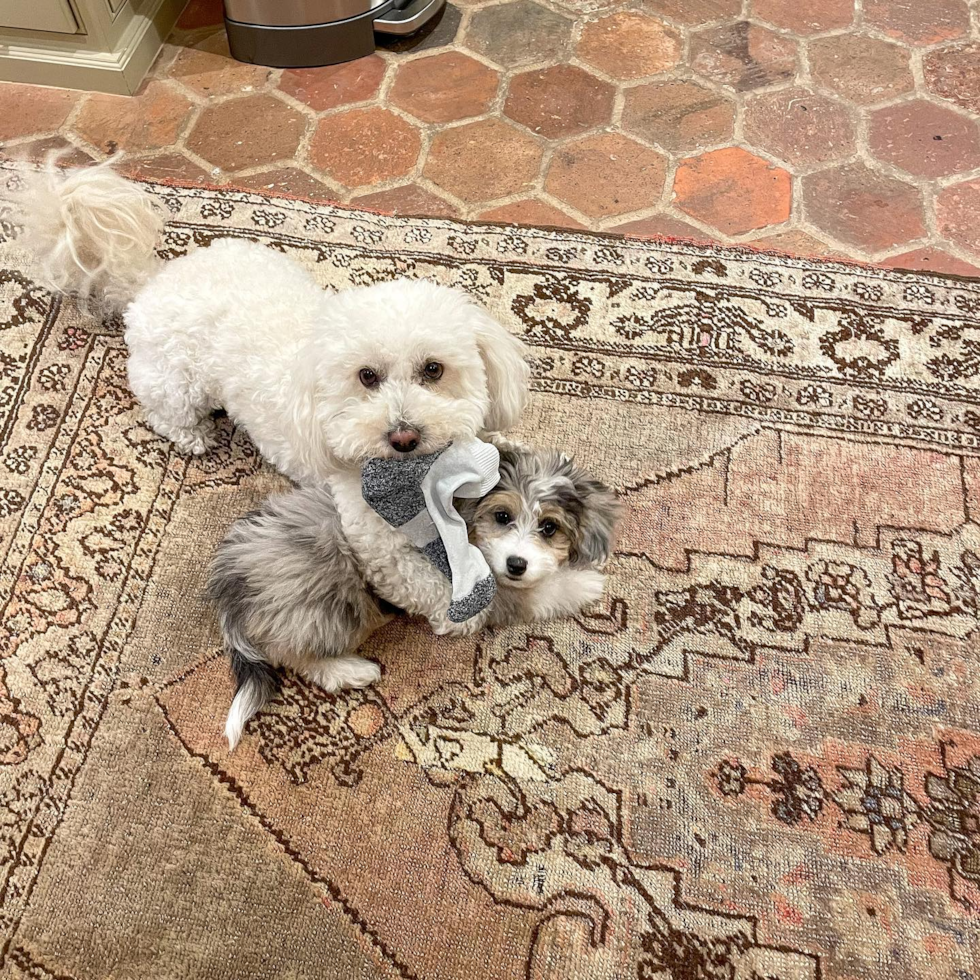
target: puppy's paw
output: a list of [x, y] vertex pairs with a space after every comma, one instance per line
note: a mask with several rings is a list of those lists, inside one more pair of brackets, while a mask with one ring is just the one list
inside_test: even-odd
[[329, 693], [348, 688], [363, 688], [379, 681], [382, 675], [378, 664], [360, 657], [338, 657], [325, 659], [304, 671], [307, 678]]
[[603, 573], [593, 569], [576, 569], [568, 571], [567, 594], [571, 602], [582, 608], [589, 606], [600, 599], [604, 592], [606, 577]]

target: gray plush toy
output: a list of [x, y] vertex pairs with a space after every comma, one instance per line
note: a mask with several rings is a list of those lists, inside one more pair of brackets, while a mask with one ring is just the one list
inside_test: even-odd
[[405, 458], [380, 458], [369, 460], [362, 469], [362, 496], [386, 522], [405, 534], [452, 583], [452, 597], [447, 616], [452, 622], [461, 623], [471, 618], [489, 605], [496, 592], [495, 580], [481, 552], [469, 543], [466, 524], [453, 505], [453, 497], [478, 498], [490, 492], [499, 480], [499, 453], [493, 445], [475, 439], [454, 444], [436, 453]]

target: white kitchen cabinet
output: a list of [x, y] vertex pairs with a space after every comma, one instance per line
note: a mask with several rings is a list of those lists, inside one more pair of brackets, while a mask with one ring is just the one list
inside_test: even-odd
[[0, 80], [128, 94], [136, 92], [187, 0], [0, 0]]

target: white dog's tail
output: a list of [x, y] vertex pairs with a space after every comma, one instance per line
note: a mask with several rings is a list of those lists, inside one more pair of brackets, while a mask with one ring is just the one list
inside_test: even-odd
[[274, 669], [243, 639], [231, 639], [225, 634], [226, 649], [230, 656], [232, 671], [236, 681], [236, 692], [226, 721], [225, 734], [231, 751], [237, 746], [246, 723], [281, 689], [279, 679]]
[[114, 172], [107, 164], [62, 171], [50, 157], [43, 171], [25, 173], [26, 189], [23, 202], [28, 247], [35, 251], [46, 285], [56, 291], [76, 295], [82, 304], [93, 304], [107, 310], [122, 310], [157, 268], [156, 244], [164, 226], [164, 219], [148, 192]]

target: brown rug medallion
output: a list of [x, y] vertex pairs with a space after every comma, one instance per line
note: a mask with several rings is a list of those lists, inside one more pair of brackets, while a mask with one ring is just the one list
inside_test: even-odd
[[368, 646], [385, 671], [377, 688], [336, 698], [291, 681], [281, 701], [251, 724], [231, 758], [220, 737], [231, 689], [211, 615], [201, 600], [203, 566], [228, 523], [283, 483], [228, 424], [219, 450], [202, 459], [181, 458], [147, 429], [127, 387], [119, 325], [88, 319], [35, 286], [9, 219], [0, 218], [1, 592], [0, 975], [21, 980], [131, 980], [402, 977], [423, 980], [977, 980], [980, 956], [980, 283], [604, 236], [390, 218], [238, 193], [156, 187], [172, 218], [164, 248], [171, 258], [225, 235], [254, 237], [297, 258], [329, 288], [420, 275], [468, 289], [531, 346], [535, 394], [520, 436], [571, 451], [617, 487], [629, 508], [604, 604], [582, 619], [451, 642], [413, 624], [395, 623]]

